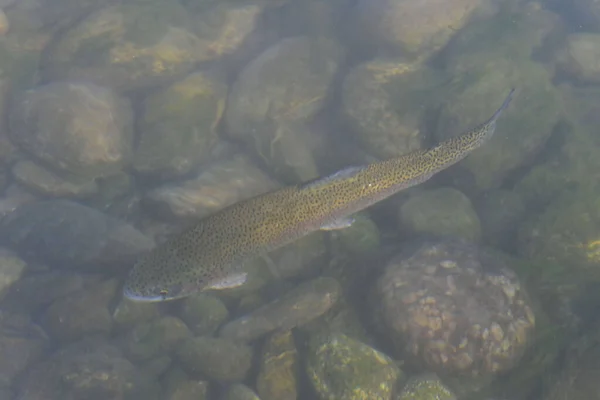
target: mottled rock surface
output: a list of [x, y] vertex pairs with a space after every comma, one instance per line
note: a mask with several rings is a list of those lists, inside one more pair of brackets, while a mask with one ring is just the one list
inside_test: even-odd
[[5, 313], [0, 313], [0, 387], [7, 387], [11, 385], [16, 377], [28, 367], [40, 359], [48, 345], [48, 338], [41, 328], [33, 323], [29, 318], [18, 314], [13, 315]]
[[434, 371], [447, 376], [467, 376], [477, 381], [509, 370], [517, 364], [533, 336], [535, 317], [528, 295], [515, 274], [500, 254], [491, 251], [466, 242], [448, 239], [441, 241], [415, 243], [416, 247], [392, 259], [379, 279], [375, 289], [375, 294], [385, 334], [394, 342], [399, 354], [404, 354]]
[[55, 352], [47, 359], [28, 370], [17, 388], [17, 395], [19, 399], [26, 400], [59, 399], [80, 400], [101, 400], [112, 399], [133, 400], [142, 398], [149, 400], [159, 400], [161, 392], [159, 386], [137, 370], [130, 362], [123, 358], [118, 349], [102, 340], [94, 338], [89, 338], [69, 345]]
[[291, 331], [273, 333], [266, 341], [263, 347], [256, 386], [258, 394], [262, 400], [296, 400], [298, 397], [298, 372], [299, 364], [298, 353], [294, 341], [294, 337]]
[[308, 376], [313, 386], [320, 398], [330, 400], [336, 399], [343, 400], [369, 400], [374, 399], [391, 400], [400, 371], [393, 361], [384, 354], [365, 344], [341, 334], [336, 334], [313, 340], [311, 344], [307, 369]]

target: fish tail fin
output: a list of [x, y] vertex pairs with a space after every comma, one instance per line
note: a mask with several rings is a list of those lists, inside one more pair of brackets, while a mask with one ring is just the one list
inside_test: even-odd
[[510, 103], [513, 98], [514, 93], [516, 88], [512, 88], [502, 104], [497, 110], [489, 119], [485, 125], [488, 125], [495, 124], [496, 121], [505, 110], [506, 110]]

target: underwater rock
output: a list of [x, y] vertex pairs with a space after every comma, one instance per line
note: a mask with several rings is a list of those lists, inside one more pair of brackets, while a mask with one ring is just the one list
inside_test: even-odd
[[103, 214], [94, 209], [66, 200], [47, 200], [21, 206], [3, 220], [0, 226], [0, 234], [5, 242], [23, 257], [39, 260], [54, 268], [71, 268], [89, 270], [122, 270], [129, 267], [138, 255], [153, 248], [153, 242], [129, 224]]
[[11, 140], [25, 151], [63, 174], [91, 178], [108, 175], [117, 171], [128, 162], [131, 154], [133, 141], [133, 116], [129, 100], [119, 96], [109, 89], [89, 83], [71, 82], [54, 82], [24, 92], [13, 105], [9, 118]]
[[559, 140], [548, 144], [543, 161], [533, 166], [515, 185], [515, 190], [522, 198], [529, 210], [541, 212], [554, 201], [568, 192], [576, 192], [581, 189], [594, 189], [600, 182], [600, 159], [597, 155], [600, 150], [597, 133], [600, 113], [600, 88], [596, 85], [575, 86], [568, 84], [563, 84], [558, 87], [565, 109], [565, 117], [552, 137]]
[[40, 359], [44, 351], [48, 346], [48, 338], [41, 328], [22, 315], [11, 315], [7, 313], [0, 313], [0, 387], [6, 387], [10, 386], [14, 379], [29, 366]]
[[4, 196], [0, 200], [0, 218], [3, 218], [14, 211], [19, 207], [28, 204], [36, 202], [38, 198], [30, 192], [23, 188], [17, 184], [11, 184], [4, 192]]
[[[311, 121], [327, 102], [333, 80], [343, 56], [343, 51], [338, 43], [324, 37], [314, 38], [300, 36], [283, 39], [267, 49], [248, 64], [239, 75], [231, 90], [225, 116], [227, 131], [229, 135], [246, 143], [266, 165], [282, 179], [291, 183], [307, 177], [311, 171], [316, 171], [312, 154], [315, 149], [309, 130], [301, 126]], [[298, 157], [298, 151], [302, 156]]]
[[211, 59], [218, 58], [229, 55], [234, 55], [243, 49], [260, 23], [264, 5], [257, 1], [235, 3], [221, 2], [216, 1], [214, 7], [208, 7], [197, 15], [193, 22], [194, 27], [194, 31], [203, 43], [203, 49]]
[[139, 324], [155, 319], [160, 315], [159, 307], [159, 303], [149, 302], [141, 302], [132, 300], [127, 297], [123, 296], [112, 312], [112, 317], [115, 329], [122, 331], [128, 330]]
[[500, 248], [513, 243], [519, 223], [524, 219], [526, 211], [525, 205], [518, 194], [512, 191], [504, 190], [492, 190], [484, 194], [477, 207], [480, 219], [485, 242], [495, 247]]
[[456, 396], [446, 387], [444, 385], [435, 374], [424, 374], [419, 376], [410, 378], [398, 396], [397, 400], [418, 400], [425, 399], [448, 400], [457, 400]]
[[481, 226], [479, 218], [469, 198], [459, 191], [450, 187], [421, 191], [415, 194], [402, 204], [399, 215], [400, 223], [409, 229], [412, 233], [430, 235], [460, 237], [472, 241], [478, 241], [481, 236]]
[[181, 302], [179, 314], [182, 319], [190, 328], [196, 336], [209, 336], [213, 335], [221, 324], [229, 318], [229, 313], [227, 308], [223, 302], [217, 297], [213, 295], [205, 293], [200, 293], [186, 298]]
[[16, 181], [31, 190], [45, 196], [65, 198], [85, 198], [97, 193], [99, 189], [97, 183], [93, 180], [87, 179], [79, 180], [75, 179], [71, 180], [65, 179], [52, 171], [45, 168], [29, 160], [21, 160], [12, 167], [12, 173]]
[[8, 249], [0, 248], [0, 301], [2, 301], [12, 286], [19, 281], [27, 266], [27, 264], [16, 255]]
[[416, 2], [408, 0], [389, 1], [385, 0], [359, 0], [357, 9], [363, 30], [370, 36], [377, 47], [402, 52], [404, 56], [422, 59], [426, 58], [445, 46], [456, 33], [468, 22], [471, 15], [477, 8], [482, 6], [482, 0], [424, 0]]
[[404, 355], [444, 377], [464, 377], [475, 386], [511, 369], [518, 363], [533, 335], [535, 316], [528, 297], [517, 276], [508, 266], [500, 254], [464, 241], [447, 239], [429, 242], [416, 242], [414, 249], [400, 254], [390, 261], [375, 287], [374, 296], [383, 331], [394, 343], [399, 355]]
[[391, 400], [397, 380], [401, 373], [395, 362], [384, 354], [365, 344], [341, 334], [337, 334], [313, 339], [310, 346], [307, 368], [308, 377], [320, 398], [324, 400], [369, 400], [374, 399]]
[[129, 100], [118, 96], [111, 90], [90, 83], [56, 82], [26, 91], [15, 103], [10, 113], [10, 139], [24, 150], [58, 171], [80, 177], [92, 178], [109, 174], [119, 170], [129, 160], [133, 139], [133, 115]]
[[266, 341], [263, 348], [257, 380], [256, 386], [258, 394], [262, 400], [296, 400], [298, 396], [297, 378], [298, 376], [298, 353], [294, 342], [294, 338], [290, 330], [272, 334]]
[[199, 380], [186, 380], [177, 384], [175, 387], [168, 391], [165, 400], [208, 400], [208, 392], [209, 386], [208, 382]]
[[230, 382], [243, 381], [252, 365], [253, 351], [252, 347], [247, 345], [226, 339], [219, 338], [199, 337], [195, 337], [186, 340], [178, 346], [176, 353], [183, 367], [190, 373], [195, 375], [202, 374], [212, 379], [223, 382]]
[[572, 343], [572, 348], [567, 352], [567, 357], [562, 363], [562, 367], [558, 375], [545, 380], [544, 396], [539, 398], [545, 400], [559, 400], [563, 399], [578, 400], [596, 399], [600, 390], [600, 382], [596, 373], [600, 365], [600, 347], [598, 344], [598, 328], [596, 327], [590, 332], [579, 339], [579, 343]]
[[272, 331], [278, 330], [283, 331], [292, 329], [322, 315], [336, 303], [341, 294], [341, 288], [338, 282], [332, 278], [318, 278], [301, 284], [284, 296], [253, 311], [249, 314], [229, 322], [220, 329], [219, 336], [240, 341], [252, 341]]
[[566, 191], [552, 200], [550, 204], [539, 214], [535, 214], [522, 223], [519, 229], [517, 242], [519, 253], [527, 258], [540, 262], [567, 267], [571, 277], [578, 277], [586, 281], [598, 281], [600, 277], [600, 213], [598, 207], [598, 200], [599, 190], [594, 187], [582, 187], [573, 191]]
[[[191, 17], [179, 3], [158, 0], [156, 1], [110, 5], [95, 11], [79, 20], [77, 24], [66, 31], [48, 50], [48, 55], [44, 61], [43, 75], [45, 80], [50, 81], [64, 79], [81, 79], [108, 86], [120, 91], [128, 91], [161, 84], [184, 74], [191, 72], [197, 63], [214, 59], [219, 54], [210, 48], [217, 43], [212, 40], [203, 40], [194, 33], [194, 22]], [[221, 26], [215, 26], [216, 31], [220, 31]]]
[[121, 339], [121, 343], [120, 347], [127, 358], [137, 364], [166, 355], [182, 341], [192, 336], [192, 334], [184, 322], [175, 317], [170, 316], [166, 316], [156, 320], [138, 325]]
[[187, 173], [199, 164], [205, 162], [209, 159], [211, 149], [217, 140], [217, 128], [224, 111], [228, 87], [225, 82], [207, 72], [200, 71], [189, 75], [183, 79], [172, 84], [162, 91], [152, 94], [144, 99], [142, 106], [143, 111], [138, 122], [139, 141], [134, 153], [133, 166], [137, 172], [154, 176], [169, 178]]
[[206, 168], [195, 178], [178, 183], [171, 183], [149, 191], [144, 198], [144, 206], [161, 216], [172, 219], [174, 218], [187, 220], [205, 217], [221, 209], [245, 199], [276, 189], [279, 185], [258, 168], [245, 156], [238, 154], [230, 159], [216, 162]]
[[108, 280], [95, 285], [91, 285], [78, 292], [54, 301], [41, 317], [41, 324], [51, 337], [58, 342], [68, 342], [80, 339], [88, 335], [108, 335], [112, 329], [112, 319], [108, 307], [118, 290], [119, 284], [117, 280]]
[[[516, 62], [502, 57], [491, 67], [486, 60], [474, 61], [472, 69], [468, 74], [482, 76], [479, 80], [460, 91], [450, 95], [442, 111], [438, 127], [437, 138], [441, 141], [473, 127], [477, 120], [490, 113], [490, 106], [498, 102], [498, 96], [512, 86], [516, 85], [520, 88], [515, 101], [515, 107], [508, 110], [502, 121], [498, 123], [497, 131], [487, 144], [464, 160], [448, 173], [456, 175], [464, 174], [473, 180], [475, 186], [466, 189], [480, 191], [498, 188], [509, 174], [530, 161], [543, 147], [561, 116], [561, 101], [548, 73], [543, 67], [528, 60]], [[523, 103], [519, 104], [520, 98]]]
[[223, 400], [261, 400], [256, 393], [254, 393], [252, 389], [242, 384], [233, 384], [228, 390]]
[[136, 399], [159, 400], [161, 392], [158, 384], [139, 372], [129, 361], [122, 357], [117, 348], [108, 344], [103, 339], [89, 338], [72, 344], [57, 351], [48, 358], [27, 371], [19, 383], [17, 390], [17, 397], [22, 400], [61, 399], [77, 400]]
[[[350, 338], [358, 340], [366, 344], [373, 344], [373, 339], [363, 325], [363, 321], [358, 309], [351, 304], [345, 299], [353, 294], [341, 298], [331, 309], [321, 316], [295, 329], [301, 335], [308, 337], [324, 336], [334, 334], [343, 334]], [[352, 290], [352, 287], [344, 287], [348, 291]]]
[[9, 310], [25, 314], [32, 313], [37, 313], [40, 309], [49, 305], [55, 300], [77, 292], [83, 289], [85, 285], [100, 281], [100, 276], [87, 276], [73, 272], [63, 271], [48, 271], [28, 274], [18, 281], [13, 284], [1, 303]]
[[420, 149], [424, 139], [421, 129], [425, 114], [441, 78], [438, 73], [429, 68], [413, 64], [408, 64], [399, 59], [377, 59], [357, 65], [345, 76], [342, 86], [342, 112], [350, 128], [354, 130], [357, 140], [365, 152], [382, 159], [393, 157]]
[[544, 39], [557, 29], [559, 17], [549, 11], [525, 9], [520, 12], [503, 14], [499, 17], [488, 20], [474, 22], [460, 32], [445, 53], [449, 73], [453, 78], [449, 89], [440, 95], [442, 107], [437, 126], [436, 141], [442, 141], [474, 127], [483, 118], [487, 118], [510, 87], [518, 87], [514, 102], [505, 113], [490, 141], [453, 168], [447, 171], [447, 175], [456, 177], [467, 176], [473, 183], [473, 187], [465, 188], [467, 193], [478, 192], [500, 187], [506, 177], [520, 167], [529, 163], [543, 147], [561, 117], [563, 105], [560, 95], [554, 84], [551, 72], [541, 64], [531, 60], [532, 51], [543, 43]]
[[590, 33], [576, 33], [568, 35], [564, 47], [559, 50], [556, 56], [556, 62], [558, 70], [579, 84], [596, 84], [600, 82], [600, 67], [598, 66], [600, 61], [600, 34]]

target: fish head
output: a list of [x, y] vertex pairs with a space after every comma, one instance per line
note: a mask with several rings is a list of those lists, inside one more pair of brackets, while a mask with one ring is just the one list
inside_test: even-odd
[[123, 288], [123, 292], [124, 296], [132, 300], [142, 302], [159, 302], [180, 299], [201, 291], [207, 286], [206, 278], [202, 275], [198, 276], [195, 270], [188, 265], [184, 261], [171, 258], [167, 260], [151, 254], [140, 259], [131, 270]]

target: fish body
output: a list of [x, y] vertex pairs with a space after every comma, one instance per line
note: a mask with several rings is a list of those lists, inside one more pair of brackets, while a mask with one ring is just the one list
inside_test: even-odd
[[432, 148], [418, 151], [387, 160], [363, 166], [346, 168], [329, 176], [305, 183], [277, 190], [242, 201], [225, 208], [203, 219], [179, 235], [140, 257], [134, 266], [124, 288], [124, 294], [129, 298], [142, 301], [160, 301], [180, 298], [207, 289], [237, 286], [245, 280], [243, 269], [244, 260], [265, 254], [320, 229], [341, 229], [351, 224], [351, 215], [372, 205], [404, 189], [422, 183], [438, 172], [458, 162], [484, 143], [493, 135], [497, 119], [508, 106], [514, 92], [514, 88], [498, 110], [484, 123], [464, 134], [445, 141]]

